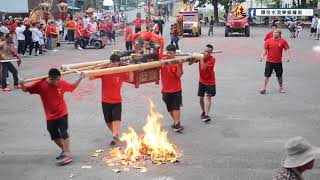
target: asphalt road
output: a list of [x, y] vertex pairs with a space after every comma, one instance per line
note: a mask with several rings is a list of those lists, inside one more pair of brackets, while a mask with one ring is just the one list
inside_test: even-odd
[[[90, 156], [97, 149], [109, 149], [110, 133], [106, 129], [103, 118], [100, 100], [100, 81], [84, 80], [78, 89], [72, 94], [65, 95], [69, 111], [69, 120], [72, 150], [74, 157], [74, 163], [63, 167], [55, 167], [55, 157], [58, 153], [58, 149], [50, 140], [46, 127], [44, 114], [40, 98], [35, 95], [30, 95], [17, 90], [7, 93], [0, 92], [0, 180], [51, 180], [74, 179], [84, 180], [117, 179], [137, 179], [141, 180], [162, 179], [190, 180], [201, 179], [224, 180], [264, 180], [271, 179], [279, 167], [284, 154], [283, 149], [285, 141], [289, 138], [297, 135], [304, 136], [314, 144], [320, 146], [319, 138], [320, 126], [320, 95], [319, 91], [320, 85], [319, 72], [320, 56], [310, 50], [318, 41], [308, 39], [309, 28], [304, 30], [301, 38], [290, 39], [287, 30], [283, 30], [283, 37], [287, 39], [291, 47], [293, 57], [291, 63], [284, 63], [284, 80], [287, 94], [279, 94], [276, 78], [272, 77], [266, 96], [258, 93], [263, 81], [264, 63], [258, 62], [263, 45], [263, 38], [268, 29], [258, 28], [251, 28], [252, 37], [232, 37], [224, 38], [224, 28], [215, 28], [213, 37], [203, 36], [199, 38], [185, 37], [179, 42], [182, 52], [201, 52], [206, 44], [211, 43], [217, 51], [222, 49], [223, 53], [215, 55], [217, 60], [216, 65], [217, 92], [211, 112], [214, 121], [208, 125], [199, 120], [200, 110], [197, 94], [198, 74], [198, 65], [189, 66], [184, 64], [183, 87], [183, 103], [181, 120], [186, 130], [181, 134], [174, 133], [170, 128], [171, 120], [161, 99], [160, 85], [148, 84], [136, 89], [131, 85], [125, 84], [122, 90], [123, 100], [123, 119], [121, 131], [125, 132], [129, 126], [141, 133], [148, 111], [147, 98], [151, 97], [155, 103], [157, 111], [161, 112], [165, 117], [162, 121], [163, 129], [168, 130], [170, 140], [177, 145], [178, 150], [184, 154], [180, 163], [148, 167], [148, 172], [142, 173], [133, 170], [116, 174], [98, 159]], [[111, 45], [101, 50], [75, 50], [70, 44], [59, 48], [57, 52], [48, 52], [46, 56], [30, 57], [24, 58], [20, 71], [20, 78], [26, 78], [46, 74], [49, 68], [58, 67], [62, 64], [107, 59], [114, 49], [124, 50], [123, 38], [119, 37], [116, 45]], [[320, 175], [318, 161], [314, 170], [308, 171], [305, 175], [307, 180], [318, 180]], [[76, 74], [64, 77], [71, 82], [77, 78]], [[91, 165], [92, 169], [81, 169], [82, 165]], [[165, 34], [168, 40], [168, 29]]]

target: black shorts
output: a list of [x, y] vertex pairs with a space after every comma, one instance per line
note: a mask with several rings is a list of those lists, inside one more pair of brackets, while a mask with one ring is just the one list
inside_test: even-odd
[[67, 131], [68, 127], [68, 115], [66, 115], [58, 119], [54, 120], [47, 120], [47, 129], [50, 135], [52, 140], [61, 139], [67, 139], [69, 136]]
[[107, 33], [105, 31], [101, 30], [100, 31], [100, 35], [103, 36], [107, 36]]
[[199, 82], [198, 95], [198, 96], [202, 97], [206, 96], [204, 95], [207, 94], [207, 96], [215, 96], [216, 94], [216, 86], [214, 85], [205, 85]]
[[135, 33], [137, 33], [141, 31], [141, 28], [135, 28]]
[[132, 50], [132, 41], [126, 41], [125, 47], [126, 45], [126, 50]]
[[272, 71], [275, 70], [277, 78], [278, 77], [282, 77], [283, 71], [282, 62], [278, 63], [272, 63], [267, 61], [266, 63], [265, 70], [265, 77], [271, 77]]
[[108, 32], [106, 33], [108, 38], [111, 39], [112, 39], [112, 32]]
[[174, 110], [180, 110], [180, 108], [182, 105], [182, 95], [181, 91], [177, 91], [179, 92], [168, 93], [164, 92], [162, 94], [162, 98], [166, 105], [168, 112], [170, 112]]
[[102, 106], [104, 118], [106, 123], [110, 123], [116, 120], [121, 121], [122, 105], [121, 103], [116, 103], [114, 104], [102, 102]]
[[311, 27], [311, 33], [316, 33], [317, 29], [318, 28], [315, 28]]

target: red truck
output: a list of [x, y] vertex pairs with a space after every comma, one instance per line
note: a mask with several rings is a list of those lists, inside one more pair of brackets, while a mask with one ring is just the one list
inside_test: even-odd
[[235, 32], [242, 33], [247, 37], [251, 36], [250, 35], [250, 30], [248, 21], [248, 17], [246, 16], [242, 18], [238, 18], [233, 16], [232, 13], [229, 12], [227, 15], [226, 25], [225, 30], [225, 37], [228, 37], [230, 33], [231, 34]]

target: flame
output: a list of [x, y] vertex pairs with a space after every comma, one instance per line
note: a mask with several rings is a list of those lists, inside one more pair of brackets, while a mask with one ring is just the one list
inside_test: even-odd
[[177, 153], [174, 144], [170, 143], [167, 136], [168, 135], [167, 131], [162, 131], [160, 121], [163, 117], [159, 112], [154, 112], [154, 104], [149, 98], [149, 106], [150, 110], [147, 118], [147, 122], [143, 128], [144, 134], [139, 136], [138, 135], [133, 128], [129, 127], [129, 133], [123, 133], [121, 137], [120, 136], [120, 141], [126, 142], [126, 146], [123, 152], [116, 148], [110, 151], [109, 153], [111, 157], [120, 159], [124, 160], [129, 163], [135, 162], [142, 159], [150, 159], [154, 163], [158, 164], [168, 162], [177, 162]]

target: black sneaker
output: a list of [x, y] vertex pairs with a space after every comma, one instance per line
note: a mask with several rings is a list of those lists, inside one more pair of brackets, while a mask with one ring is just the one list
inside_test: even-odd
[[263, 90], [260, 90], [260, 94], [266, 94], [266, 90], [265, 89], [261, 89]]
[[55, 164], [59, 165], [57, 166], [63, 166], [68, 164], [72, 162], [73, 160], [72, 156], [73, 155], [69, 154], [65, 156]]
[[183, 130], [184, 128], [185, 127], [181, 126], [180, 121], [179, 123], [172, 126], [172, 127], [175, 132], [179, 132]]
[[204, 119], [205, 115], [205, 111], [204, 113], [203, 111], [200, 117], [202, 119]]
[[211, 120], [210, 116], [207, 115], [206, 114], [202, 120], [205, 122], [207, 122], [211, 121]]
[[57, 160], [63, 159], [65, 155], [64, 156], [64, 151], [62, 150], [60, 154], [58, 154], [60, 155], [56, 157], [56, 161]]
[[118, 137], [114, 136], [113, 137], [110, 143], [110, 146], [115, 146], [116, 145], [118, 140], [119, 140]]

